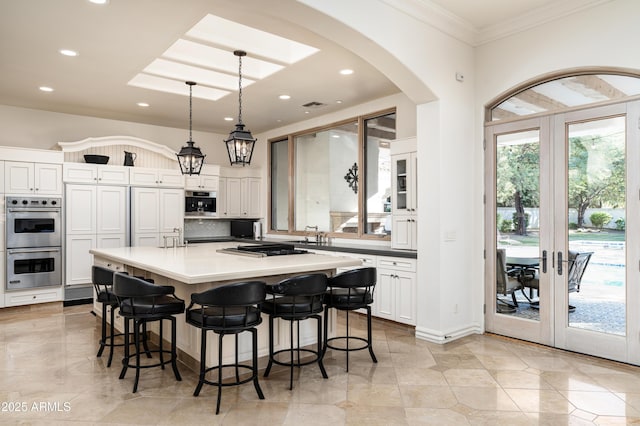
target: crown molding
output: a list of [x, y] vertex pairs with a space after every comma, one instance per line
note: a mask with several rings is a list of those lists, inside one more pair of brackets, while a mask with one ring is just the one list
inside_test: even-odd
[[484, 28], [477, 28], [470, 22], [454, 14], [429, 0], [380, 0], [384, 3], [458, 40], [475, 47], [489, 42], [515, 34], [593, 7], [613, 1], [614, 0], [567, 0], [560, 2], [554, 2], [546, 6], [534, 9], [525, 14], [513, 18]]

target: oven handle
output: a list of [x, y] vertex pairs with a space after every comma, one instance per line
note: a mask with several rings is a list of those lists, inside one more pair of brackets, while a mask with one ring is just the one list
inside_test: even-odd
[[60, 213], [62, 209], [58, 208], [47, 208], [31, 209], [9, 208], [7, 210], [8, 213], [39, 213], [43, 212], [47, 213], [51, 212], [56, 213]]
[[42, 252], [43, 253], [60, 252], [62, 250], [59, 248], [53, 247], [55, 248], [27, 248], [11, 249], [7, 249], [7, 254], [29, 253], [38, 253]]

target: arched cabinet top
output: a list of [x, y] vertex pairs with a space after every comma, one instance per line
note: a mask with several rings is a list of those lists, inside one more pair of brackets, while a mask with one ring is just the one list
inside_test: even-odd
[[126, 136], [107, 136], [105, 137], [91, 137], [79, 141], [69, 142], [58, 142], [58, 145], [63, 152], [65, 162], [73, 162], [84, 163], [84, 155], [91, 154], [109, 156], [109, 165], [123, 165], [124, 161], [124, 151], [136, 153], [135, 167], [162, 168], [173, 168], [178, 167], [177, 163], [176, 152], [164, 145], [136, 137]]

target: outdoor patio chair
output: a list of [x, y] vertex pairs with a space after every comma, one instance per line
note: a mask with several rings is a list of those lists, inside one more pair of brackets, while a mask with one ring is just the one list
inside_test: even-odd
[[[514, 313], [518, 304], [515, 295], [516, 290], [522, 289], [522, 284], [515, 275], [513, 271], [508, 271], [506, 264], [506, 254], [505, 249], [497, 249], [496, 275], [497, 283], [496, 289], [497, 293], [497, 312], [502, 313]], [[500, 300], [500, 295], [506, 296], [511, 295], [513, 305], [501, 299]]]

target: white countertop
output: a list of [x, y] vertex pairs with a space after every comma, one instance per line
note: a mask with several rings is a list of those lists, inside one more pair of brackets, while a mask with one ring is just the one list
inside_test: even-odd
[[225, 242], [223, 243], [206, 243], [176, 248], [139, 247], [99, 248], [89, 250], [95, 256], [158, 274], [188, 284], [195, 284], [220, 281], [254, 278], [276, 275], [301, 273], [361, 265], [361, 261], [353, 258], [309, 253], [283, 256], [272, 256], [259, 258], [216, 252], [221, 248], [238, 247], [238, 242]]

